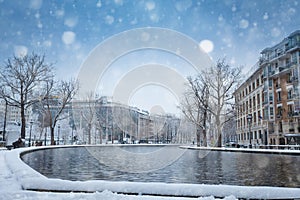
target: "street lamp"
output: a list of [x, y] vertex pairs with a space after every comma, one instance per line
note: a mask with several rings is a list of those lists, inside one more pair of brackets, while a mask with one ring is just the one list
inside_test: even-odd
[[29, 148], [31, 145], [31, 135], [33, 122], [34, 121], [30, 121], [30, 129], [29, 142]]
[[59, 145], [60, 133], [60, 124], [58, 124], [58, 140], [57, 145]]
[[249, 148], [252, 148], [251, 138], [252, 139], [251, 129], [252, 115], [250, 114], [249, 113], [247, 117], [249, 129], [249, 139], [250, 143]]

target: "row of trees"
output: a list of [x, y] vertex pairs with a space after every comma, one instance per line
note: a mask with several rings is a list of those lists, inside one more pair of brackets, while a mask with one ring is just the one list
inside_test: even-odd
[[[59, 81], [55, 79], [54, 72], [54, 68], [52, 64], [46, 63], [44, 55], [42, 56], [32, 52], [31, 54], [20, 57], [15, 56], [7, 60], [4, 65], [1, 66], [0, 73], [0, 96], [6, 103], [6, 105], [16, 107], [20, 109], [21, 129], [20, 137], [25, 139], [26, 131], [26, 120], [25, 112], [29, 107], [34, 106], [38, 111], [41, 114], [46, 118], [51, 131], [51, 144], [54, 144], [54, 129], [60, 119], [61, 115], [67, 104], [71, 102], [78, 89], [78, 83], [72, 79], [67, 81], [63, 80]], [[51, 109], [54, 105], [57, 109]]]
[[[25, 111], [30, 107], [34, 107], [36, 112], [43, 116], [43, 123], [45, 127], [50, 127], [51, 133], [51, 144], [55, 144], [54, 135], [54, 131], [57, 124], [63, 117], [62, 112], [72, 100], [78, 90], [78, 83], [73, 79], [66, 81], [65, 80], [59, 81], [55, 80], [53, 65], [46, 63], [44, 56], [43, 56], [34, 53], [20, 57], [15, 56], [7, 61], [1, 68], [0, 75], [0, 98], [4, 99], [7, 105], [16, 107], [20, 109], [21, 127], [21, 132], [20, 136], [24, 139], [26, 134], [26, 120]], [[232, 67], [225, 62], [225, 60], [220, 60], [213, 66], [211, 66], [201, 72], [195, 77], [188, 77], [188, 82], [189, 88], [181, 104], [181, 108], [185, 116], [188, 120], [196, 125], [196, 139], [198, 147], [203, 140], [203, 145], [207, 147], [207, 136], [208, 130], [214, 129], [217, 136], [217, 142], [216, 146], [222, 146], [222, 129], [225, 123], [229, 121], [233, 115], [233, 109], [234, 105], [232, 93], [239, 82], [241, 72], [240, 68]], [[95, 116], [100, 116], [96, 111], [92, 94], [90, 94], [88, 98], [90, 102], [85, 110], [81, 110], [79, 116], [81, 116], [88, 126], [89, 144], [91, 140], [91, 133], [92, 125], [95, 121], [99, 122], [98, 126], [100, 131], [108, 127], [103, 127], [105, 119], [100, 120]], [[211, 123], [215, 125], [212, 129]], [[128, 123], [122, 126], [128, 126]], [[120, 117], [122, 115], [115, 115]]]
[[234, 115], [234, 108], [233, 93], [240, 80], [241, 69], [236, 67], [232, 67], [223, 60], [219, 60], [214, 66], [211, 66], [201, 72], [195, 77], [188, 77], [188, 82], [189, 88], [181, 104], [181, 108], [183, 113], [187, 119], [196, 125], [196, 134], [197, 146], [200, 146], [201, 141], [203, 141], [203, 146], [207, 146], [207, 136], [208, 130], [212, 131], [213, 130], [217, 136], [217, 142], [215, 146], [221, 147], [222, 143], [222, 131], [224, 124], [231, 120]]

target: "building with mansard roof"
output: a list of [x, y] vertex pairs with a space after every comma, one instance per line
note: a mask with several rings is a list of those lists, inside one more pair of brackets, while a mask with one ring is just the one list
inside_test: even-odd
[[249, 145], [247, 144], [257, 145], [255, 144], [273, 145], [300, 144], [300, 98], [299, 94], [300, 48], [300, 30], [297, 30], [272, 47], [265, 48], [261, 53], [261, 56], [257, 64], [256, 69], [240, 86], [234, 93], [236, 104], [236, 120], [238, 143]]

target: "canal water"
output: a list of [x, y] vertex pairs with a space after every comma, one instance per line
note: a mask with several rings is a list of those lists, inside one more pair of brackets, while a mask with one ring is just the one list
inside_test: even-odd
[[232, 152], [197, 150], [186, 150], [180, 149], [176, 146], [140, 146], [136, 145], [127, 147], [101, 146], [62, 148], [45, 149], [32, 152], [23, 155], [22, 160], [34, 169], [49, 178], [56, 178], [75, 181], [98, 180], [123, 181], [148, 182], [183, 183], [206, 184], [220, 184], [250, 186], [268, 186], [291, 187], [300, 187], [300, 156], [273, 154], [264, 154]]

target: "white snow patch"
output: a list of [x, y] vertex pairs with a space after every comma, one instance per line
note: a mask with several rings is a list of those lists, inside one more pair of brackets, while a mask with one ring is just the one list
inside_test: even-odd
[[65, 31], [67, 32], [64, 32], [62, 36], [62, 40], [66, 45], [70, 45], [71, 44], [75, 41], [76, 35], [74, 32], [70, 31]]
[[16, 45], [18, 46], [14, 46], [14, 53], [17, 57], [21, 57], [26, 56], [28, 52], [28, 48], [26, 46], [20, 45]]
[[209, 53], [213, 51], [214, 47], [214, 45], [212, 41], [210, 40], [202, 40], [199, 45], [200, 45], [201, 48], [207, 53]]
[[248, 20], [244, 19], [242, 19], [241, 21], [240, 19], [239, 26], [240, 28], [244, 29], [248, 28], [249, 24]]
[[[74, 199], [145, 199], [194, 199], [198, 197], [203, 197], [205, 199], [214, 199], [214, 197], [221, 197], [229, 200], [238, 198], [249, 199], [275, 199], [300, 198], [300, 188], [268, 187], [253, 187], [243, 186], [221, 185], [187, 184], [148, 183], [142, 182], [117, 182], [96, 180], [92, 181], [71, 181], [56, 179], [49, 179], [35, 171], [23, 162], [20, 158], [20, 153], [38, 148], [42, 149], [46, 147], [32, 147], [7, 151], [0, 151], [0, 169], [1, 171], [0, 178], [6, 181], [6, 186], [0, 186], [1, 196], [8, 200], [23, 199], [63, 199], [67, 200]], [[89, 191], [94, 193], [89, 194], [75, 193], [67, 193], [63, 194], [42, 192], [40, 193], [26, 191], [26, 189], [62, 190], [67, 191]], [[170, 197], [160, 197], [159, 195], [172, 195], [189, 196], [194, 198]], [[133, 193], [141, 195], [127, 195], [117, 194], [113, 192], [122, 193]], [[25, 191], [20, 189], [21, 185]], [[147, 194], [150, 196], [143, 196]], [[151, 196], [152, 195], [157, 195], [159, 196]], [[48, 148], [54, 148], [50, 146]]]

